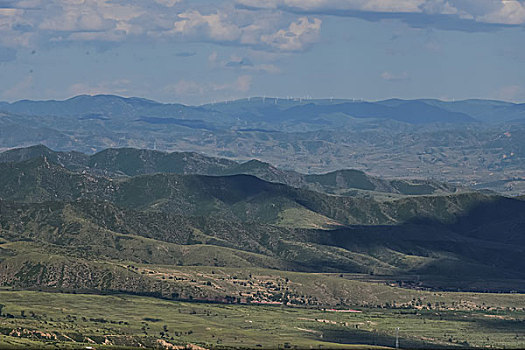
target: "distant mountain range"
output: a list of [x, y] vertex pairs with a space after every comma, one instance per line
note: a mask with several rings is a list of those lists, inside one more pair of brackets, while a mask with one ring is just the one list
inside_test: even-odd
[[412, 124], [489, 122], [493, 123], [516, 120], [525, 118], [525, 105], [499, 101], [483, 100], [469, 100], [450, 102], [435, 100], [405, 100], [395, 99], [373, 102], [346, 100], [297, 100], [253, 97], [255, 98], [198, 106], [188, 106], [180, 104], [165, 104], [141, 98], [127, 98], [111, 95], [82, 95], [63, 101], [37, 101], [23, 100], [12, 103], [0, 102], [0, 111], [18, 114], [38, 116], [65, 116], [78, 118], [82, 120], [104, 120], [125, 118], [129, 120], [140, 120], [147, 123], [157, 124], [164, 123], [176, 123], [182, 120], [200, 120], [203, 124], [195, 124], [194, 128], [204, 128], [208, 125], [225, 128], [261, 122], [265, 124], [270, 122], [275, 124], [273, 130], [278, 124], [296, 122], [316, 125], [329, 124], [331, 116], [340, 115], [361, 119], [387, 119]]
[[[449, 102], [428, 99], [414, 100], [393, 99], [373, 102], [345, 100], [299, 100], [295, 99], [255, 98], [196, 106], [187, 106], [180, 104], [165, 104], [141, 98], [127, 98], [109, 95], [86, 96], [82, 95], [63, 101], [20, 101], [12, 103], [0, 103], [0, 150], [39, 144], [61, 151], [77, 151], [90, 154], [110, 148], [134, 148], [194, 152], [243, 162], [255, 158], [264, 163], [275, 164], [281, 170], [278, 176], [289, 179], [283, 183], [320, 190], [331, 193], [341, 193], [337, 186], [312, 184], [311, 179], [299, 176], [293, 172], [308, 174], [334, 172], [333, 181], [347, 181], [345, 173], [339, 170], [350, 168], [369, 173], [378, 177], [432, 179], [495, 190], [513, 195], [525, 193], [525, 187], [521, 181], [525, 176], [525, 105], [499, 101], [473, 100]], [[266, 165], [253, 162], [241, 166], [254, 169], [245, 171], [271, 181], [271, 173]], [[216, 175], [228, 174], [218, 171], [205, 174]], [[265, 177], [257, 172], [266, 172]]]

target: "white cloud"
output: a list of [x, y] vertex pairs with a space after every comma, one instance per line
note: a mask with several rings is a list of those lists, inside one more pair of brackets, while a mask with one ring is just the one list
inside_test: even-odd
[[65, 11], [58, 16], [46, 19], [40, 24], [39, 29], [53, 31], [100, 31], [110, 29], [112, 24], [105, 21], [105, 19], [98, 13], [90, 9], [79, 12], [73, 8]]
[[349, 0], [345, 1], [329, 0], [284, 0], [287, 6], [311, 10], [322, 9], [328, 7], [338, 10], [354, 10], [380, 12], [421, 12], [420, 7], [426, 0]]
[[20, 46], [25, 47], [29, 46], [35, 37], [34, 33], [28, 32], [18, 32], [13, 29], [18, 25], [31, 25], [30, 21], [24, 17], [25, 11], [21, 9], [13, 8], [0, 8], [0, 44], [11, 47], [15, 47]]
[[143, 33], [142, 25], [148, 22], [138, 24], [136, 19], [149, 13], [146, 5], [131, 0], [126, 6], [110, 0], [51, 0], [47, 1], [31, 0], [13, 1], [10, 8], [0, 8], [0, 43], [9, 46], [33, 46], [52, 41], [112, 41], [123, 40], [129, 35]]
[[[121, 33], [125, 34], [141, 32], [142, 31], [134, 29], [132, 21], [147, 12], [147, 10], [132, 4], [125, 6], [106, 0], [55, 0], [54, 6], [48, 5], [47, 11], [55, 14], [50, 16], [46, 16], [39, 25], [38, 28], [43, 31], [60, 32], [102, 32], [107, 35], [94, 36], [92, 40], [104, 40], [104, 38], [114, 38], [116, 33]], [[75, 40], [79, 38], [74, 36], [70, 39]]]
[[[281, 16], [278, 12], [260, 14], [255, 11], [240, 10], [230, 11], [218, 11], [208, 14], [204, 14], [196, 10], [191, 10], [178, 15], [172, 29], [162, 34], [190, 40], [221, 42], [267, 49], [286, 51], [299, 51], [304, 49], [310, 44], [317, 40], [320, 32], [321, 20], [316, 18], [310, 19], [306, 17], [301, 17], [295, 22], [286, 22], [279, 20]], [[281, 29], [282, 25], [287, 26]]]
[[10, 17], [15, 16], [18, 14], [22, 14], [23, 12], [23, 10], [21, 10], [13, 8], [0, 8], [0, 17]]
[[405, 13], [421, 13], [429, 15], [449, 15], [482, 23], [517, 25], [525, 25], [525, 3], [520, 0], [237, 0], [238, 4], [253, 8], [268, 9], [279, 9], [308, 12], [314, 14], [330, 13], [335, 14], [339, 11]]
[[181, 2], [181, 0], [153, 0], [157, 3], [163, 5], [167, 7], [172, 7], [177, 4]]
[[371, 11], [376, 12], [421, 12], [420, 6], [425, 3], [425, 0], [238, 0], [238, 3], [249, 7], [273, 9], [280, 8], [287, 8], [298, 9], [306, 11], [341, 10]]
[[423, 12], [430, 14], [438, 14], [455, 15], [459, 13], [459, 10], [455, 7], [447, 0], [435, 0], [431, 1], [425, 1], [425, 3], [421, 5]]
[[113, 31], [106, 32], [104, 31], [89, 31], [85, 32], [79, 31], [81, 32], [74, 32], [70, 34], [65, 38], [59, 37], [52, 41], [60, 41], [64, 40], [73, 41], [107, 41], [111, 42], [112, 41], [117, 42], [122, 40], [125, 36], [125, 32]]
[[[259, 50], [273, 51], [282, 53], [300, 51], [306, 49], [319, 38], [323, 14], [351, 16], [361, 13], [388, 13], [407, 14], [416, 13], [429, 16], [446, 15], [469, 22], [469, 26], [475, 29], [476, 23], [514, 25], [525, 25], [525, 3], [520, 0], [229, 0], [213, 2], [196, 2], [177, 0], [130, 0], [124, 1], [104, 0], [12, 0], [4, 8], [0, 8], [0, 45], [8, 47], [33, 47], [50, 42], [63, 41], [74, 41], [113, 42], [137, 39], [136, 38], [165, 41], [203, 41], [229, 45], [244, 46]], [[424, 21], [417, 21], [419, 26], [424, 25]]]
[[[205, 5], [196, 3], [189, 3], [178, 0], [130, 0], [126, 2], [107, 0], [27, 0], [19, 1], [13, 0], [9, 8], [0, 8], [0, 44], [7, 46], [32, 46], [49, 42], [88, 41], [98, 42], [102, 41], [111, 42], [123, 41], [137, 37], [163, 41], [200, 41], [248, 47], [264, 50], [298, 51], [303, 49], [317, 37], [321, 23], [319, 19], [301, 19], [297, 22], [297, 16], [283, 13], [279, 11], [265, 11], [240, 9], [234, 6], [234, 0]], [[272, 67], [259, 67], [264, 70]]]
[[496, 23], [514, 25], [525, 24], [525, 5], [521, 3], [516, 0], [506, 0], [495, 10], [477, 18], [476, 20], [483, 22], [492, 23]]
[[237, 25], [231, 22], [226, 14], [218, 11], [208, 15], [202, 15], [199, 11], [194, 10], [178, 14], [179, 20], [175, 21], [174, 26], [171, 32], [175, 34], [179, 34], [185, 37], [206, 38], [221, 41], [236, 41], [241, 35], [242, 31]]
[[308, 45], [318, 40], [322, 21], [319, 19], [315, 18], [311, 21], [306, 17], [302, 17], [296, 22], [291, 23], [287, 29], [282, 29], [270, 35], [261, 35], [261, 41], [266, 44], [284, 51], [296, 51], [303, 50]]
[[237, 3], [246, 6], [255, 8], [270, 9], [275, 9], [280, 5], [282, 4], [282, 1], [276, 0], [237, 0]]

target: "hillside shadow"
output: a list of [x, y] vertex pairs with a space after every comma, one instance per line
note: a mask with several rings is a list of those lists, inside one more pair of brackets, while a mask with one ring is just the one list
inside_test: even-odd
[[[397, 252], [407, 256], [427, 258], [429, 262], [422, 265], [405, 266], [405, 272], [416, 275], [438, 276], [444, 281], [460, 281], [463, 289], [466, 282], [490, 278], [497, 280], [525, 279], [525, 201], [509, 198], [499, 198], [476, 204], [467, 211], [450, 222], [445, 222], [428, 218], [415, 218], [398, 225], [353, 225], [329, 231], [320, 231], [310, 232], [310, 239], [320, 244], [339, 247], [354, 252], [369, 254], [378, 258], [384, 258], [385, 250]], [[525, 291], [525, 287], [520, 288]]]
[[[315, 328], [322, 331], [323, 336], [321, 340], [336, 343], [369, 346], [380, 346], [394, 348], [396, 343], [396, 338], [394, 336], [356, 329], [349, 328], [343, 329], [338, 329], [334, 327], [324, 326], [318, 327]], [[399, 347], [402, 349], [436, 349], [469, 348], [469, 346], [456, 344], [446, 345], [437, 344], [418, 340], [399, 337]]]

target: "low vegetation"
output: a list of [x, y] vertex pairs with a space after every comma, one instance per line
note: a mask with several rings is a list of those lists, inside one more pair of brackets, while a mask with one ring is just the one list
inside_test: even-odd
[[384, 347], [394, 347], [396, 328], [399, 328], [399, 339], [401, 347], [418, 348], [465, 348], [476, 347], [521, 348], [525, 343], [524, 323], [525, 310], [502, 307], [473, 311], [450, 308], [438, 308], [423, 306], [419, 309], [391, 306], [387, 308], [325, 309], [295, 308], [276, 306], [258, 306], [210, 304], [166, 301], [152, 298], [124, 295], [105, 296], [74, 294], [56, 294], [22, 291], [1, 291], [0, 296], [2, 303], [2, 315], [0, 319], [0, 346], [15, 348], [40, 348], [45, 345], [79, 349], [79, 345], [100, 348], [123, 348], [156, 347], [169, 349], [202, 347], [219, 349], [227, 347], [244, 348], [362, 348], [365, 343], [367, 348]]

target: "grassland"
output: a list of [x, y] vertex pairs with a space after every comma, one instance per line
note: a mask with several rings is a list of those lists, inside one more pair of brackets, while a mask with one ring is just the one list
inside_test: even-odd
[[525, 311], [525, 294], [513, 293], [477, 293], [455, 292], [425, 291], [398, 287], [379, 279], [372, 282], [368, 280], [358, 281], [359, 276], [364, 279], [366, 275], [352, 274], [306, 273], [257, 268], [237, 268], [198, 266], [186, 266], [128, 265], [129, 269], [146, 276], [151, 279], [175, 284], [185, 289], [199, 290], [202, 295], [221, 297], [219, 301], [234, 299], [235, 302], [250, 303], [272, 303], [321, 308], [326, 307], [402, 308], [416, 310], [429, 309], [439, 311], [456, 310], [470, 312], [500, 310], [508, 310]]
[[[525, 313], [523, 309], [501, 308], [474, 311], [458, 310], [437, 310], [389, 308], [358, 308], [360, 312], [340, 312], [318, 309], [277, 306], [232, 305], [180, 302], [131, 295], [95, 295], [50, 293], [27, 291], [5, 291], [0, 291], [0, 301], [4, 305], [0, 319], [0, 348], [40, 348], [45, 345], [60, 348], [77, 348], [85, 346], [95, 346], [99, 348], [130, 347], [162, 347], [196, 345], [208, 348], [347, 348], [355, 346], [361, 348], [365, 345], [393, 347], [395, 343], [395, 330], [398, 326], [401, 347], [438, 348], [476, 347], [521, 348], [525, 345]], [[508, 295], [493, 295], [497, 299], [507, 299], [512, 303], [524, 296]]]

